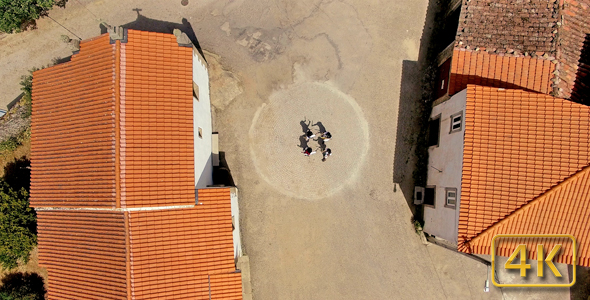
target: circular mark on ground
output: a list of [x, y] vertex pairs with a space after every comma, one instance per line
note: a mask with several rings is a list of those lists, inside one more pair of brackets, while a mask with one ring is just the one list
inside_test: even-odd
[[182, 0], [181, 3], [182, 6], [187, 6], [189, 2], [188, 0]]
[[[276, 91], [270, 96], [268, 104], [264, 104], [257, 111], [250, 129], [250, 149], [257, 172], [270, 184], [281, 193], [297, 198], [308, 199], [322, 199], [336, 192], [355, 178], [368, 150], [368, 125], [359, 106], [354, 99], [329, 84], [308, 82], [295, 84], [287, 88]], [[334, 136], [325, 146], [333, 151], [333, 155], [323, 162], [318, 142], [310, 140], [308, 145], [318, 152], [310, 157], [303, 156], [299, 138], [304, 134], [300, 121], [311, 120], [313, 125], [319, 122]], [[319, 132], [319, 126], [310, 125], [310, 129], [315, 132]]]

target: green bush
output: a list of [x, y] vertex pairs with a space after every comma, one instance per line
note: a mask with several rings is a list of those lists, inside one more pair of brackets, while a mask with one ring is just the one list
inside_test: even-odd
[[55, 0], [0, 0], [0, 31], [8, 33], [20, 32], [26, 25], [44, 15], [52, 8], [55, 3]]
[[32, 68], [29, 72], [29, 74], [21, 76], [21, 80], [20, 85], [23, 92], [23, 96], [21, 100], [21, 105], [25, 106], [25, 112], [22, 117], [25, 118], [30, 116], [32, 111], [32, 94], [33, 72], [39, 69], [37, 68]]
[[17, 267], [19, 262], [28, 263], [30, 251], [37, 245], [36, 224], [36, 213], [29, 205], [29, 196], [26, 190], [22, 187], [20, 191], [16, 191], [1, 179], [0, 184], [0, 263], [3, 269], [11, 269]]
[[5, 140], [0, 143], [0, 153], [4, 155], [8, 154], [10, 152], [14, 151], [20, 144], [17, 139], [16, 137], [11, 137]]

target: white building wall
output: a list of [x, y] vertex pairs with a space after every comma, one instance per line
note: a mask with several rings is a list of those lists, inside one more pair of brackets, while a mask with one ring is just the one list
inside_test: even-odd
[[[197, 50], [193, 46], [193, 81], [198, 85], [199, 89], [198, 99], [193, 97], [194, 129], [194, 154], [195, 174], [196, 188], [202, 188], [207, 186], [213, 184], [212, 174], [213, 170], [212, 161], [212, 122], [209, 86], [209, 79], [207, 65]], [[202, 131], [202, 139], [199, 135], [199, 127]]]
[[236, 260], [243, 255], [242, 251], [241, 238], [239, 209], [238, 194], [238, 190], [235, 186], [230, 189], [231, 193], [231, 208], [232, 220], [234, 228], [233, 233], [234, 255]]
[[[454, 244], [457, 244], [462, 169], [464, 133], [464, 126], [466, 102], [466, 90], [463, 90], [446, 101], [434, 107], [431, 114], [431, 118], [435, 118], [440, 114], [440, 120], [439, 145], [430, 147], [429, 150], [429, 164], [427, 182], [427, 186], [435, 186], [435, 203], [434, 207], [427, 205], [424, 208], [424, 231], [439, 238], [444, 239]], [[446, 198], [445, 188], [457, 188], [457, 200], [454, 208], [445, 206]], [[462, 124], [461, 131], [450, 133], [451, 123], [451, 116], [462, 111]]]

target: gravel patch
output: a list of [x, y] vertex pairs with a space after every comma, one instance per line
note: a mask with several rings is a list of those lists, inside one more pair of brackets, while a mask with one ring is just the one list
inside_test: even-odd
[[22, 118], [26, 113], [26, 108], [19, 103], [7, 112], [0, 120], [0, 142], [4, 141], [9, 138], [18, 136], [18, 134], [27, 129], [30, 125], [31, 117]]

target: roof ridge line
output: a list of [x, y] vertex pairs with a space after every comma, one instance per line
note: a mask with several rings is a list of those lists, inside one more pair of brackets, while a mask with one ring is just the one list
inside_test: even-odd
[[124, 215], [124, 220], [125, 242], [125, 268], [126, 274], [127, 296], [127, 300], [133, 300], [134, 298], [133, 289], [134, 285], [132, 281], [131, 258], [131, 241], [130, 237], [129, 218], [129, 212], [127, 211], [123, 213]]
[[90, 207], [86, 208], [74, 207], [36, 207], [35, 210], [38, 211], [50, 211], [54, 210], [67, 211], [73, 210], [78, 211], [101, 211], [124, 212], [142, 211], [159, 210], [174, 209], [187, 208], [191, 208], [197, 206], [192, 204], [187, 205], [164, 206], [146, 207], [142, 207], [120, 208], [94, 208]]
[[507, 53], [491, 53], [485, 50], [484, 50], [480, 49], [485, 47], [478, 47], [476, 48], [481, 48], [478, 50], [461, 48], [456, 46], [455, 45], [454, 50], [462, 51], [474, 53], [480, 53], [489, 55], [493, 55], [501, 57], [527, 58], [526, 57], [533, 59], [537, 59], [551, 62], [557, 58], [554, 56], [549, 55], [548, 57], [545, 57], [541, 55], [535, 55], [534, 57], [530, 55], [527, 56], [523, 55], [518, 55]]
[[584, 171], [590, 168], [590, 163], [587, 165], [571, 174], [571, 175], [558, 182], [539, 195], [518, 207], [508, 214], [504, 216], [499, 220], [495, 222], [478, 233], [471, 238], [462, 242], [458, 246], [458, 248], [464, 247], [471, 248], [467, 244], [472, 241], [476, 239], [494, 227], [500, 226], [501, 223], [505, 222], [508, 218], [524, 208], [529, 204], [537, 200], [560, 187], [567, 182], [576, 178]]

